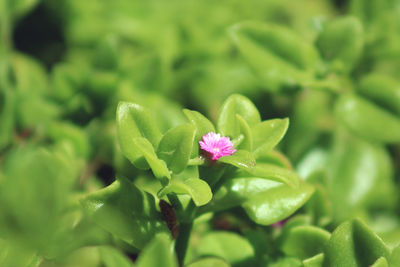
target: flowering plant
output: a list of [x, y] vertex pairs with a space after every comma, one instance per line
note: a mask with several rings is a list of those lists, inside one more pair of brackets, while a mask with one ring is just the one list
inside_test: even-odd
[[137, 266], [141, 267], [264, 266], [281, 267], [400, 266], [400, 203], [399, 199], [400, 157], [400, 0], [318, 0], [142, 1], [0, 0], [0, 267], [94, 267]]
[[[270, 225], [288, 217], [303, 205], [313, 193], [313, 187], [301, 181], [284, 156], [274, 149], [286, 132], [288, 125], [288, 119], [277, 119], [261, 121], [259, 113], [251, 101], [241, 95], [231, 95], [222, 106], [217, 120], [217, 130], [224, 135], [216, 134], [214, 125], [205, 117], [196, 111], [184, 110], [187, 120], [186, 124], [176, 126], [162, 134], [156, 124], [151, 111], [137, 104], [121, 102], [117, 110], [117, 123], [118, 137], [122, 153], [138, 168], [151, 170], [157, 181], [153, 181], [151, 191], [145, 187], [136, 185], [130, 181], [129, 177], [120, 177], [112, 184], [88, 197], [83, 201], [84, 207], [97, 224], [137, 248], [142, 248], [159, 233], [168, 233], [172, 238], [176, 238], [175, 247], [179, 263], [196, 260], [194, 255], [189, 258], [185, 258], [194, 221], [202, 215], [211, 212], [219, 212], [236, 207], [242, 207], [252, 221], [264, 225]], [[144, 210], [136, 205], [125, 205], [138, 196], [142, 205], [152, 208]], [[132, 227], [143, 230], [132, 232]], [[288, 204], [285, 199], [292, 200]]]

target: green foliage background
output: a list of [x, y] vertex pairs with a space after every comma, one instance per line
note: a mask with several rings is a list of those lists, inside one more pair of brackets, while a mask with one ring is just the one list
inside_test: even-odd
[[[97, 1], [59, 0], [0, 0], [0, 266], [201, 266], [400, 266], [400, 1], [396, 0], [246, 0]], [[215, 130], [233, 139], [239, 151], [210, 167], [199, 157], [198, 142], [204, 134]], [[158, 204], [162, 198], [175, 208], [180, 233], [191, 232], [188, 249], [180, 238], [174, 241]]]

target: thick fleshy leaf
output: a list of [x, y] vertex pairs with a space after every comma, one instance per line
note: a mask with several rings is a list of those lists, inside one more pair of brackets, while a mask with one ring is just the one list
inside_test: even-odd
[[314, 191], [313, 187], [305, 183], [301, 183], [298, 187], [294, 188], [283, 185], [272, 188], [266, 192], [260, 193], [251, 197], [246, 201], [242, 205], [249, 217], [256, 223], [264, 225], [269, 225], [287, 218], [303, 205], [310, 197]]
[[[24, 54], [14, 53], [16, 54], [12, 54], [12, 61], [13, 75], [15, 76], [16, 88], [20, 93], [25, 94], [33, 92], [41, 94], [46, 93], [48, 86], [48, 80], [45, 67], [38, 61], [31, 58]], [[28, 2], [25, 0], [17, 0], [14, 2]]]
[[116, 118], [117, 124], [117, 130], [120, 147], [125, 157], [126, 157], [137, 167], [144, 168], [148, 168], [143, 159], [143, 154], [134, 142], [134, 138], [146, 138], [151, 144], [156, 149], [162, 137], [162, 135], [156, 124], [151, 112], [143, 107], [137, 104], [125, 102], [120, 102], [117, 108], [117, 114]]
[[265, 163], [270, 164], [292, 170], [294, 168], [293, 167], [290, 161], [287, 156], [286, 156], [282, 153], [276, 150], [273, 150], [266, 153], [264, 152], [259, 155], [258, 154], [257, 161], [259, 163]]
[[238, 136], [240, 132], [239, 123], [237, 119], [236, 115], [240, 115], [248, 124], [251, 127], [260, 122], [260, 115], [257, 109], [253, 103], [247, 98], [243, 96], [234, 94], [229, 97], [223, 104], [219, 112], [219, 115], [217, 125], [218, 130], [222, 135], [227, 136], [234, 138]]
[[330, 233], [320, 228], [313, 226], [298, 226], [290, 229], [289, 230], [281, 244], [281, 249], [286, 255], [290, 256], [294, 256], [303, 259], [309, 258], [323, 252], [323, 248], [330, 237]]
[[338, 72], [343, 72], [347, 73], [351, 71], [357, 62], [362, 52], [364, 40], [362, 23], [356, 18], [348, 16], [350, 17], [341, 17], [328, 24], [322, 31], [318, 37], [316, 44], [320, 51], [324, 59], [331, 63], [331, 69]]
[[386, 259], [387, 258], [381, 257], [375, 262], [375, 263], [370, 266], [373, 267], [389, 267], [388, 263]]
[[[261, 222], [261, 224], [271, 224], [281, 220], [289, 216], [306, 202], [313, 192], [313, 187], [301, 184], [297, 187], [290, 187], [278, 182], [262, 178], [247, 176], [243, 176], [238, 178], [228, 179], [215, 193], [211, 202], [201, 210], [201, 212], [218, 211], [228, 209], [242, 204], [246, 206], [246, 212]], [[262, 213], [261, 205], [264, 205], [265, 211], [265, 217]], [[266, 216], [271, 216], [272, 223], [270, 223]]]
[[277, 260], [273, 262], [268, 264], [269, 267], [303, 267], [302, 264], [302, 263], [298, 258], [292, 257], [283, 257], [285, 258], [280, 258]]
[[218, 159], [218, 161], [224, 163], [229, 164], [241, 169], [248, 170], [253, 168], [256, 164], [256, 162], [253, 156], [250, 152], [243, 150], [239, 150], [229, 156], [225, 156]]
[[238, 176], [250, 176], [262, 178], [270, 180], [284, 183], [293, 187], [297, 186], [300, 180], [299, 176], [292, 170], [271, 164], [263, 163], [258, 163], [253, 167], [245, 169], [242, 174], [241, 172]]
[[353, 132], [362, 137], [375, 141], [387, 143], [395, 143], [400, 142], [400, 118], [393, 115], [392, 114], [367, 100], [354, 95], [349, 94], [341, 96], [336, 105], [336, 113], [338, 117], [343, 123], [348, 128]]
[[251, 260], [254, 256], [254, 250], [250, 243], [246, 239], [239, 235], [231, 232], [225, 232], [221, 231], [219, 232], [210, 232], [203, 237], [199, 242], [196, 251], [198, 256], [216, 256], [224, 259], [228, 262], [233, 265], [239, 263], [243, 264], [247, 261]]
[[325, 247], [325, 255], [324, 266], [370, 266], [378, 259], [381, 257], [389, 258], [390, 254], [390, 250], [377, 235], [372, 232], [365, 224], [358, 220], [342, 223], [332, 234], [330, 239]]
[[80, 157], [87, 158], [90, 154], [90, 144], [87, 136], [84, 130], [72, 124], [64, 122], [65, 123], [58, 122], [54, 122], [47, 125], [47, 130], [49, 135], [54, 141], [58, 142], [65, 141], [70, 143], [73, 148], [76, 155]]
[[303, 261], [303, 266], [306, 267], [322, 267], [323, 265], [324, 258], [324, 254], [323, 253], [319, 253], [321, 254], [318, 254], [313, 257], [307, 259]]
[[180, 173], [186, 166], [189, 160], [191, 155], [196, 128], [190, 124], [178, 126], [168, 131], [162, 138], [158, 147], [157, 154], [160, 159], [164, 160], [169, 168], [175, 173]]
[[147, 139], [143, 138], [132, 138], [132, 144], [134, 144], [137, 149], [139, 153], [141, 153], [149, 165], [153, 172], [153, 173], [157, 178], [162, 179], [166, 177], [166, 178], [170, 179], [171, 177], [170, 173], [165, 162], [157, 157], [157, 156], [152, 145], [151, 144]]
[[204, 207], [204, 212], [211, 211], [218, 211], [228, 209], [239, 205], [249, 199], [255, 195], [260, 194], [268, 194], [269, 191], [282, 185], [281, 183], [276, 182], [260, 178], [252, 177], [243, 177], [237, 178], [229, 179], [224, 183], [214, 195], [212, 201], [208, 205]]
[[99, 248], [99, 253], [104, 263], [104, 267], [132, 267], [134, 266], [130, 259], [120, 251], [112, 247], [108, 247], [104, 246]]
[[240, 135], [243, 135], [243, 139], [239, 145], [238, 146], [239, 149], [247, 150], [248, 151], [252, 151], [253, 143], [253, 139], [252, 135], [251, 130], [247, 122], [238, 114], [236, 116], [239, 126], [239, 131]]
[[213, 124], [204, 116], [200, 113], [199, 112], [186, 109], [183, 110], [183, 111], [185, 115], [192, 124], [195, 125], [196, 129], [196, 138], [195, 136], [196, 141], [197, 141], [201, 140], [202, 136], [206, 135], [206, 134], [211, 132], [215, 132], [215, 129]]
[[148, 193], [141, 191], [130, 182], [123, 178], [121, 178], [109, 186], [91, 194], [82, 200], [82, 204], [84, 209], [94, 222], [117, 237], [123, 240], [134, 247], [141, 249], [158, 233], [163, 232], [169, 232], [161, 218], [161, 214], [156, 210], [154, 197]]
[[365, 97], [369, 99], [377, 104], [386, 108], [396, 114], [400, 116], [400, 83], [396, 80], [387, 75], [377, 74], [372, 74], [367, 76], [362, 79], [358, 88], [358, 92]]
[[391, 266], [400, 266], [400, 243], [398, 246], [393, 249], [391, 254], [389, 258], [390, 267]]
[[392, 179], [393, 172], [390, 158], [384, 147], [378, 144], [372, 144], [363, 140], [354, 137], [343, 131], [338, 131], [335, 136], [333, 147], [327, 166], [328, 166], [329, 195], [331, 200], [334, 220], [338, 222], [351, 218], [359, 210], [368, 207], [387, 207], [393, 205], [395, 189]]
[[260, 123], [255, 125], [252, 129], [253, 139], [254, 139], [253, 152], [256, 158], [259, 155], [271, 150], [276, 146], [286, 133], [289, 124], [289, 120], [287, 119], [276, 119], [264, 121]]
[[216, 257], [205, 257], [198, 260], [194, 261], [187, 265], [184, 266], [186, 267], [230, 267], [231, 265], [224, 260], [220, 258]]
[[148, 244], [140, 254], [140, 255], [136, 262], [135, 267], [158, 267], [162, 266], [169, 267], [178, 267], [178, 263], [175, 255], [172, 241], [168, 235], [164, 234], [159, 234]]
[[190, 178], [183, 181], [176, 179], [171, 180], [170, 184], [165, 187], [158, 193], [159, 197], [163, 196], [170, 193], [181, 194], [186, 194], [190, 195], [196, 205], [197, 206], [201, 206], [207, 204], [211, 200], [212, 196], [211, 188], [209, 186], [206, 182], [200, 179], [196, 178]]
[[318, 60], [318, 54], [313, 46], [303, 41], [302, 39], [289, 29], [275, 24], [265, 24], [254, 22], [245, 22], [233, 26], [230, 31], [232, 39], [245, 58], [270, 89], [276, 90], [283, 86], [293, 86], [297, 84], [310, 81], [312, 78], [313, 70]]
[[28, 249], [22, 246], [21, 247], [6, 241], [7, 240], [0, 239], [0, 266], [19, 266], [36, 267], [39, 265], [40, 259], [36, 252]]

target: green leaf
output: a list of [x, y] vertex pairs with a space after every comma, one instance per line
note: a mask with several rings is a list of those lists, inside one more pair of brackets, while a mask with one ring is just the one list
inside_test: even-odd
[[335, 230], [332, 234], [330, 239], [327, 244], [325, 248], [325, 253], [324, 266], [358, 266], [355, 251], [352, 234], [352, 222], [345, 222], [335, 229]]
[[321, 254], [318, 254], [313, 257], [307, 259], [303, 261], [303, 266], [306, 267], [322, 267], [323, 265], [324, 258], [324, 254], [323, 253], [319, 253]]
[[393, 172], [390, 157], [384, 147], [378, 144], [373, 144], [354, 137], [343, 131], [338, 131], [335, 135], [332, 152], [327, 164], [328, 168], [329, 194], [331, 200], [334, 218], [335, 221], [339, 222], [353, 217], [358, 210], [369, 207], [386, 207], [394, 205], [395, 197], [395, 191], [392, 179]]
[[400, 142], [400, 119], [385, 110], [362, 98], [351, 94], [347, 94], [340, 97], [336, 104], [335, 110], [338, 118], [346, 127], [356, 134], [362, 137], [375, 141], [387, 143], [395, 143]]
[[88, 75], [86, 69], [80, 68], [76, 68], [76, 66], [72, 64], [64, 63], [58, 63], [53, 67], [51, 75], [51, 86], [54, 90], [51, 93], [53, 97], [60, 101], [67, 101], [72, 98], [73, 98], [77, 91], [83, 87], [86, 79]]
[[302, 264], [302, 263], [299, 259], [292, 257], [286, 257], [282, 258], [279, 258], [278, 260], [268, 264], [269, 267], [303, 267]]
[[288, 128], [289, 122], [288, 118], [283, 119], [275, 119], [264, 121], [256, 125], [252, 128], [252, 132], [254, 140], [254, 148], [253, 153], [257, 159], [257, 156], [273, 149], [279, 142], [285, 134]]
[[27, 128], [34, 128], [45, 125], [50, 122], [54, 120], [59, 116], [61, 112], [60, 108], [56, 104], [49, 101], [37, 95], [31, 95], [28, 93], [23, 93], [24, 95], [19, 97], [18, 101], [17, 116], [17, 121], [20, 127], [24, 129]]
[[216, 191], [211, 202], [199, 211], [204, 212], [225, 210], [240, 205], [242, 205], [251, 219], [260, 224], [267, 225], [275, 223], [288, 217], [304, 204], [313, 193], [313, 187], [304, 183], [295, 188], [290, 187], [278, 182], [250, 176], [251, 177], [244, 177], [229, 179], [223, 183], [221, 187]]
[[283, 86], [291, 86], [311, 80], [315, 66], [318, 60], [318, 54], [313, 46], [303, 41], [302, 39], [289, 29], [275, 24], [265, 24], [254, 22], [245, 22], [233, 26], [230, 31], [231, 36], [235, 44], [248, 62], [271, 90], [276, 90]]
[[235, 94], [226, 99], [220, 110], [218, 118], [217, 125], [218, 130], [222, 135], [227, 136], [234, 138], [238, 136], [240, 132], [239, 123], [237, 119], [236, 115], [240, 115], [247, 123], [251, 127], [260, 122], [260, 115], [257, 109], [254, 105], [249, 99], [245, 97], [240, 95]]
[[370, 74], [370, 75], [363, 77], [358, 88], [358, 92], [363, 96], [369, 99], [377, 104], [386, 108], [392, 112], [400, 116], [400, 83], [396, 80], [387, 75], [377, 74]]
[[189, 160], [191, 155], [196, 128], [190, 124], [178, 126], [168, 131], [162, 138], [158, 147], [157, 154], [160, 159], [164, 160], [169, 168], [175, 173], [180, 173], [186, 166]]
[[373, 267], [389, 267], [388, 263], [386, 259], [387, 258], [381, 257], [375, 262], [375, 263], [370, 266]]
[[206, 258], [202, 258], [199, 260], [194, 261], [189, 264], [185, 265], [185, 267], [230, 267], [231, 265], [224, 260], [216, 257], [204, 257]]
[[84, 209], [94, 222], [117, 237], [123, 240], [134, 247], [141, 249], [158, 233], [163, 232], [169, 232], [161, 218], [161, 214], [156, 210], [154, 197], [151, 194], [141, 191], [130, 182], [125, 179], [121, 178], [109, 186], [96, 192], [92, 193], [81, 201]]
[[365, 223], [358, 219], [353, 221], [353, 234], [354, 242], [356, 247], [357, 253], [359, 255], [359, 262], [363, 265], [368, 265], [372, 262], [380, 257], [384, 257], [389, 258], [391, 252], [390, 250], [378, 235], [373, 232], [373, 230], [368, 227]]
[[239, 205], [250, 199], [253, 196], [259, 194], [268, 194], [267, 192], [273, 189], [282, 185], [281, 183], [254, 177], [243, 177], [237, 178], [229, 179], [222, 185], [214, 195], [212, 201], [204, 208], [204, 212], [211, 211], [218, 211], [228, 209]]
[[63, 239], [70, 226], [64, 220], [65, 210], [68, 209], [68, 198], [73, 186], [76, 182], [81, 170], [76, 166], [76, 162], [72, 161], [65, 155], [43, 148], [37, 148], [27, 145], [18, 149], [9, 150], [2, 163], [2, 173], [0, 181], [0, 220], [1, 236], [14, 241], [15, 245], [36, 250], [46, 251], [46, 256], [51, 257], [65, 246], [58, 241]]
[[330, 62], [332, 71], [341, 72], [348, 73], [353, 69], [360, 57], [362, 52], [364, 42], [363, 29], [362, 25], [359, 20], [354, 17], [349, 16], [347, 17], [341, 17], [328, 24], [322, 31], [318, 37], [316, 44], [320, 51], [324, 59]]
[[372, 232], [365, 224], [358, 220], [342, 223], [332, 234], [330, 239], [325, 247], [325, 259], [324, 266], [371, 266], [375, 261], [381, 257], [385, 257], [388, 258], [390, 254], [390, 250], [377, 235]]
[[313, 226], [298, 226], [290, 229], [286, 235], [281, 245], [281, 249], [286, 255], [290, 256], [294, 256], [304, 260], [305, 259], [316, 255], [323, 252], [323, 248], [330, 237], [330, 233], [320, 228]]
[[173, 243], [169, 237], [165, 234], [159, 234], [148, 244], [140, 254], [140, 255], [136, 262], [136, 267], [161, 267], [159, 266], [168, 267], [178, 267], [177, 259], [174, 253]]
[[253, 168], [256, 164], [255, 160], [253, 156], [250, 152], [243, 150], [239, 150], [229, 156], [225, 156], [218, 159], [218, 161], [224, 163], [229, 164], [241, 169], [248, 170]]
[[200, 179], [196, 178], [190, 178], [183, 181], [176, 179], [171, 180], [170, 184], [163, 188], [158, 194], [160, 198], [165, 195], [170, 193], [181, 194], [187, 194], [191, 196], [196, 206], [201, 206], [207, 204], [211, 200], [212, 196], [211, 188], [209, 186], [206, 182]]
[[120, 251], [112, 247], [111, 247], [104, 246], [99, 248], [99, 253], [101, 256], [104, 263], [105, 267], [132, 267], [134, 266], [130, 259]]
[[162, 135], [156, 124], [154, 119], [150, 111], [137, 104], [125, 102], [119, 102], [117, 109], [117, 117], [116, 115], [118, 139], [122, 152], [136, 167], [145, 168], [149, 168], [143, 161], [143, 154], [140, 148], [138, 148], [134, 141], [135, 138], [140, 138], [142, 137], [148, 139], [153, 148], [157, 148], [158, 144], [162, 137]]
[[300, 183], [299, 187], [295, 188], [283, 185], [272, 188], [266, 192], [259, 193], [251, 197], [246, 201], [242, 205], [249, 217], [255, 222], [262, 225], [269, 225], [284, 219], [288, 217], [303, 205], [310, 197], [314, 191], [313, 187], [305, 183]]
[[290, 161], [287, 156], [286, 156], [282, 153], [276, 150], [274, 150], [267, 152], [263, 152], [259, 155], [257, 159], [257, 163], [263, 163], [272, 164], [276, 166], [283, 167], [287, 169], [293, 169], [293, 167]]
[[53, 122], [48, 125], [47, 130], [48, 134], [54, 141], [58, 142], [65, 141], [70, 142], [75, 152], [79, 157], [88, 158], [90, 154], [90, 149], [91, 149], [88, 137], [84, 131], [78, 127], [76, 125], [64, 122]]
[[171, 178], [171, 176], [166, 164], [164, 161], [159, 159], [156, 154], [153, 147], [149, 141], [147, 140], [149, 139], [141, 138], [132, 138], [132, 143], [143, 156], [149, 165], [153, 172], [154, 176], [160, 179], [164, 179], [165, 177], [169, 179]]
[[[31, 58], [26, 55], [18, 53], [14, 53], [12, 56], [12, 62], [13, 74], [15, 77], [16, 88], [19, 92], [23, 94], [35, 92], [36, 93], [43, 94], [47, 93], [48, 89], [48, 79], [45, 68], [40, 62]], [[21, 1], [22, 0], [16, 0], [16, 2]]]
[[239, 115], [237, 113], [236, 117], [239, 125], [239, 131], [240, 135], [243, 135], [243, 139], [241, 143], [239, 144], [238, 148], [241, 149], [249, 151], [252, 151], [253, 143], [253, 139], [250, 127], [249, 126], [245, 120]]
[[300, 181], [299, 177], [294, 171], [271, 164], [265, 163], [257, 163], [256, 165], [250, 168], [243, 169], [244, 171], [236, 176], [238, 177], [242, 176], [246, 177], [251, 176], [255, 177], [262, 178], [287, 184], [288, 185], [294, 187], [298, 185]]
[[0, 266], [17, 266], [36, 267], [40, 261], [40, 259], [37, 254], [37, 253], [22, 246], [16, 246], [16, 245], [6, 241], [7, 240], [0, 239]]
[[215, 129], [213, 124], [204, 116], [200, 113], [199, 112], [186, 109], [183, 110], [183, 111], [185, 115], [192, 124], [195, 125], [196, 129], [196, 135], [195, 140], [197, 141], [201, 140], [204, 135], [211, 132], [215, 132]]
[[391, 266], [396, 266], [400, 265], [400, 243], [398, 246], [393, 249], [391, 254], [389, 258], [390, 267]]
[[220, 232], [210, 232], [203, 237], [199, 242], [196, 251], [198, 256], [210, 256], [210, 255], [222, 258], [224, 259], [232, 265], [240, 263], [243, 264], [247, 261], [251, 260], [254, 256], [254, 250], [250, 243], [246, 239], [239, 235], [234, 233], [228, 232], [218, 231]]

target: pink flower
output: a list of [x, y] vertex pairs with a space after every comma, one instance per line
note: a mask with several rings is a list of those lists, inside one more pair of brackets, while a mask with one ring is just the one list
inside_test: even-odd
[[217, 160], [221, 157], [229, 155], [231, 155], [237, 150], [233, 148], [233, 144], [230, 140], [229, 137], [225, 137], [220, 135], [213, 132], [211, 132], [203, 136], [203, 140], [199, 141], [200, 147], [200, 148], [209, 153], [212, 155], [212, 160]]

